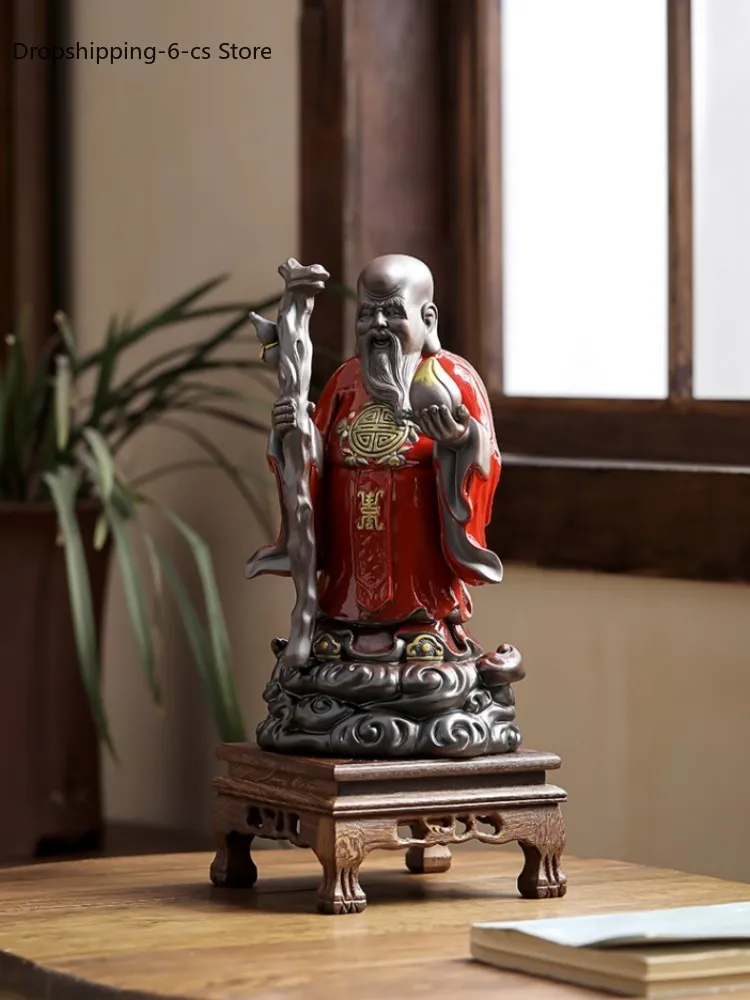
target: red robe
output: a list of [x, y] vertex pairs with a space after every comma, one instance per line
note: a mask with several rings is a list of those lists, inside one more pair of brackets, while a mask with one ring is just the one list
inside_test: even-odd
[[311, 487], [316, 519], [320, 611], [330, 618], [368, 623], [399, 623], [418, 613], [440, 622], [449, 615], [463, 622], [471, 616], [471, 602], [465, 584], [476, 585], [499, 579], [503, 569], [496, 558], [485, 550], [485, 532], [502, 466], [486, 391], [474, 369], [458, 356], [442, 350], [434, 356], [460, 388], [463, 403], [484, 432], [483, 470], [473, 463], [464, 469], [452, 506], [445, 487], [446, 477], [454, 475], [454, 461], [447, 457], [441, 471], [441, 451], [412, 424], [398, 425], [389, 407], [372, 401], [363, 386], [358, 358], [347, 360], [328, 381], [313, 418], [323, 440], [324, 456], [322, 478], [313, 470]]

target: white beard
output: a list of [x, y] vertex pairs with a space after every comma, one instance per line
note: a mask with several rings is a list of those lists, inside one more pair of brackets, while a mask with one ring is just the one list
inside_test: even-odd
[[391, 341], [386, 347], [375, 347], [369, 339], [360, 357], [361, 372], [364, 385], [369, 395], [375, 400], [387, 403], [398, 414], [408, 409], [409, 392], [412, 380], [421, 360], [421, 354], [412, 354], [404, 355], [400, 340], [394, 334], [389, 334]]

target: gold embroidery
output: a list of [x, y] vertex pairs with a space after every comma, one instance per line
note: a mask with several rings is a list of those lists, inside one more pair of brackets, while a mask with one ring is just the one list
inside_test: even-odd
[[417, 634], [406, 646], [406, 659], [433, 660], [442, 660], [444, 656], [444, 650], [442, 645], [438, 639], [434, 636], [429, 634]]
[[345, 462], [350, 465], [385, 464], [395, 467], [405, 464], [403, 453], [418, 439], [419, 433], [415, 425], [408, 421], [397, 422], [392, 409], [385, 403], [371, 403], [361, 409], [354, 419], [350, 418], [339, 422], [337, 429]]
[[380, 502], [383, 496], [383, 491], [381, 490], [371, 492], [360, 490], [358, 496], [360, 503], [359, 511], [360, 515], [356, 525], [358, 530], [369, 530], [380, 531], [384, 530], [384, 525], [380, 518]]
[[313, 647], [313, 654], [320, 660], [337, 660], [341, 655], [342, 647], [340, 642], [333, 636], [329, 633], [323, 633], [314, 640]]

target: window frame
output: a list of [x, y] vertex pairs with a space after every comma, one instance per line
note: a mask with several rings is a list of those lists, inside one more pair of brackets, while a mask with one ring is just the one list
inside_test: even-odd
[[61, 305], [66, 254], [63, 242], [66, 172], [63, 152], [65, 75], [60, 65], [49, 60], [16, 60], [13, 56], [14, 41], [38, 46], [60, 44], [67, 15], [67, 0], [0, 0], [0, 199], [0, 322], [3, 338], [0, 342], [0, 369], [3, 361], [5, 335], [13, 332], [24, 314], [26, 319], [25, 340], [27, 364], [35, 365], [45, 342], [53, 332], [52, 312]]
[[[488, 538], [503, 558], [545, 566], [717, 580], [750, 580], [750, 470], [747, 455], [750, 403], [692, 400], [692, 298], [693, 278], [690, 0], [666, 0], [668, 24], [669, 272], [669, 397], [663, 400], [509, 398], [502, 395], [502, 339], [497, 334], [502, 315], [501, 173], [500, 62], [501, 0], [385, 0], [368, 8], [366, 0], [303, 0], [301, 42], [301, 206], [303, 257], [325, 263], [336, 279], [352, 285], [362, 264], [374, 254], [399, 250], [422, 256], [435, 272], [442, 343], [467, 357], [487, 381], [505, 466]], [[316, 311], [316, 339], [333, 358], [351, 349], [351, 304], [327, 300]], [[419, 124], [418, 171], [403, 169], [403, 151], [414, 148], [409, 121]]]

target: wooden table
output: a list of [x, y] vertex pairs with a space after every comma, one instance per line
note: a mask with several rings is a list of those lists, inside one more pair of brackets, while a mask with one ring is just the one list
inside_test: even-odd
[[508, 919], [736, 901], [750, 898], [750, 886], [615, 862], [565, 859], [570, 891], [563, 899], [521, 900], [515, 890], [519, 852], [496, 848], [456, 852], [453, 868], [445, 874], [409, 875], [403, 869], [403, 857], [388, 853], [371, 855], [362, 868], [362, 882], [372, 903], [364, 913], [343, 918], [317, 915], [310, 906], [320, 877], [316, 859], [307, 851], [268, 851], [258, 855], [260, 877], [254, 890], [221, 890], [208, 884], [209, 853], [96, 859], [0, 870], [0, 999], [109, 1000], [127, 988], [129, 1000], [159, 997], [284, 1000], [322, 1000], [421, 997], [490, 1000], [536, 997], [590, 997], [597, 993], [484, 967], [468, 959], [469, 925], [478, 920]]

